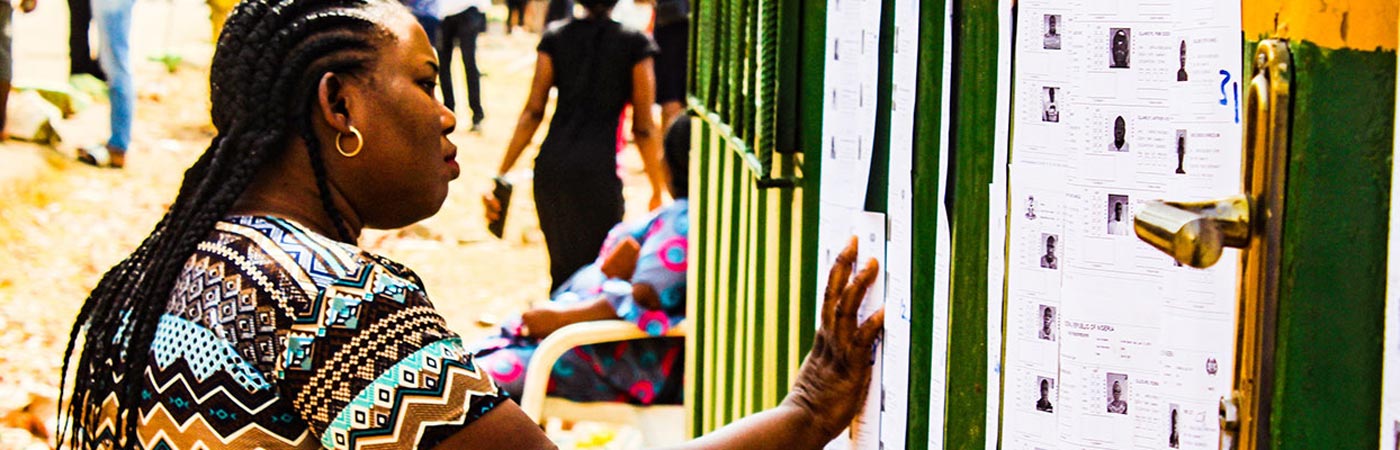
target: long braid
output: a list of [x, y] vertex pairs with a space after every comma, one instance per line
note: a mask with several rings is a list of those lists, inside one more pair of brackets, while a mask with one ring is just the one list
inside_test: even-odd
[[307, 126], [302, 131], [311, 165], [315, 174], [323, 208], [330, 213], [332, 221], [335, 225], [341, 240], [350, 240], [352, 235], [339, 212], [335, 207], [329, 190], [324, 159], [321, 153], [319, 143]]
[[[187, 259], [233, 206], [264, 165], [278, 155], [291, 137], [305, 140], [325, 211], [335, 224], [342, 240], [352, 236], [340, 212], [332, 205], [320, 143], [310, 129], [308, 117], [319, 79], [326, 73], [347, 73], [366, 69], [376, 47], [388, 35], [365, 11], [383, 0], [250, 0], [240, 3], [226, 23], [213, 60], [210, 79], [211, 119], [219, 132], [205, 152], [187, 172], [174, 203], [152, 232], [131, 255], [106, 273], [80, 309], [65, 350], [60, 396], [68, 381], [68, 371], [80, 338], [82, 349], [75, 364], [71, 398], [66, 412], [76, 430], [61, 429], [58, 444], [91, 449], [108, 443], [117, 448], [139, 448], [138, 426], [142, 383], [157, 325]], [[116, 430], [100, 429], [103, 403], [116, 397]]]

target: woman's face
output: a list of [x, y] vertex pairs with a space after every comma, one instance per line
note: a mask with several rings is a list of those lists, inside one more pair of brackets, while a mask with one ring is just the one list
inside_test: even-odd
[[[406, 13], [394, 14], [383, 24], [396, 38], [381, 45], [371, 68], [365, 76], [343, 77], [349, 122], [363, 133], [364, 149], [358, 156], [348, 158], [332, 152], [325, 152], [333, 173], [332, 178], [365, 225], [372, 228], [396, 228], [408, 225], [433, 215], [440, 209], [448, 194], [448, 183], [459, 176], [460, 168], [455, 160], [457, 149], [446, 137], [456, 125], [455, 115], [437, 100], [434, 93], [438, 71], [437, 57], [423, 29]], [[354, 139], [348, 135], [340, 139], [347, 152], [353, 149]]]

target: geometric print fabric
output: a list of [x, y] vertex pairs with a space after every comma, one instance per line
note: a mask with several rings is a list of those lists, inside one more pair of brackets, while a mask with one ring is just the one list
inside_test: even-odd
[[[144, 378], [139, 433], [141, 448], [361, 448], [369, 445], [410, 448], [449, 436], [506, 400], [487, 374], [479, 368], [433, 308], [418, 277], [402, 265], [312, 232], [295, 222], [269, 217], [238, 216], [222, 220], [191, 256], [176, 283], [151, 347], [152, 357]], [[94, 434], [113, 433], [107, 420]], [[116, 397], [110, 397], [103, 411], [114, 411]]]

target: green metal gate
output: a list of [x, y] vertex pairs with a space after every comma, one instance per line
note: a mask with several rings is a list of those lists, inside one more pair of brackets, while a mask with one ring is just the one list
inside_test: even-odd
[[[785, 394], [814, 332], [819, 159], [803, 157], [803, 150], [820, 148], [826, 3], [797, 0], [695, 0], [692, 31], [691, 113], [696, 114], [692, 166], [694, 217], [689, 316], [694, 326], [687, 344], [687, 403], [692, 413], [688, 432], [696, 436], [778, 403]], [[1271, 424], [1274, 448], [1327, 448], [1374, 443], [1378, 423], [1386, 229], [1396, 69], [1394, 20], [1363, 49], [1353, 42], [1377, 34], [1375, 22], [1357, 20], [1359, 12], [1383, 4], [1396, 11], [1393, 0], [1313, 14], [1298, 0], [1245, 1], [1245, 38], [1251, 42], [1274, 33], [1272, 25], [1294, 21], [1291, 45], [1296, 73], [1285, 238], [1285, 266], [1279, 308], [1276, 386]], [[988, 356], [1001, 354], [987, 345], [988, 309], [988, 278], [988, 205], [992, 175], [1006, 167], [994, 167], [999, 11], [998, 0], [951, 0], [952, 61], [950, 136], [940, 136], [945, 1], [922, 0], [915, 148], [915, 256], [933, 255], [938, 149], [942, 139], [949, 139], [950, 188], [956, 207], [952, 209], [952, 296], [948, 349], [930, 348], [933, 264], [916, 262], [912, 276], [916, 296], [911, 371], [908, 448], [924, 448], [930, 426], [944, 428], [946, 448], [979, 449], [997, 440], [997, 429], [987, 429]], [[928, 425], [928, 379], [947, 376], [946, 423]], [[1339, 14], [1344, 24], [1353, 8], [1351, 29], [1319, 26], [1297, 23]], [[929, 374], [930, 360], [947, 354], [948, 374]], [[881, 100], [889, 102], [888, 60], [881, 61]], [[891, 175], [872, 167], [872, 189]], [[888, 131], [888, 111], [876, 121]]]
[[[687, 403], [692, 414], [687, 428], [691, 436], [708, 432], [751, 413], [776, 405], [786, 394], [814, 332], [820, 158], [805, 158], [803, 149], [821, 149], [826, 16], [826, 2], [795, 0], [694, 0], [690, 112], [696, 116], [691, 168], [693, 212], [689, 315], [694, 326], [687, 342]], [[909, 435], [910, 448], [923, 448], [927, 439], [931, 358], [943, 356], [944, 349], [931, 349], [934, 234], [939, 201], [935, 198], [941, 120], [944, 0], [920, 0], [919, 76], [913, 174], [890, 174], [881, 162], [872, 167], [870, 203], [883, 212], [888, 176], [913, 176], [916, 195], [914, 199], [914, 254], [929, 256], [911, 275], [916, 299], [911, 352]], [[883, 0], [879, 98], [881, 103], [875, 152], [887, 155], [894, 0]]]
[[785, 394], [813, 331], [813, 258], [815, 251], [815, 197], [803, 193], [816, 169], [805, 164], [799, 148], [815, 147], [821, 130], [799, 124], [820, 123], [824, 6], [796, 0], [698, 0], [692, 18], [692, 58], [690, 110], [696, 115], [692, 162], [694, 208], [691, 240], [694, 244], [688, 315], [694, 324], [687, 346], [687, 402], [693, 414], [688, 425], [691, 436], [704, 433], [759, 410], [776, 405]]

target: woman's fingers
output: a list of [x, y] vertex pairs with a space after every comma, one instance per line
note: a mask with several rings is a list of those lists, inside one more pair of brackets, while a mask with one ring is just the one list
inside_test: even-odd
[[880, 267], [876, 260], [870, 259], [844, 291], [836, 312], [836, 325], [835, 330], [840, 337], [845, 338], [850, 336], [852, 331], [856, 328], [858, 311], [865, 298], [870, 286], [874, 283], [880, 272]]
[[880, 334], [883, 329], [885, 309], [886, 308], [882, 307], [871, 315], [865, 322], [861, 324], [856, 333], [855, 341], [859, 348], [871, 348], [875, 340]]
[[841, 294], [845, 289], [858, 253], [858, 240], [853, 235], [847, 245], [837, 257], [831, 268], [822, 308], [822, 327], [829, 329], [835, 326], [835, 312], [841, 300]]

